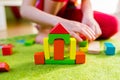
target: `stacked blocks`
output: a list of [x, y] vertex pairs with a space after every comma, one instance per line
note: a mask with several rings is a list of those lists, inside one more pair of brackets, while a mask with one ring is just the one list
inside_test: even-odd
[[79, 52], [76, 53], [76, 64], [81, 64], [85, 63], [85, 61], [86, 57], [84, 52], [79, 51]]
[[34, 58], [35, 64], [44, 64], [45, 62], [44, 56], [44, 52], [38, 52], [34, 54]]
[[10, 69], [8, 64], [4, 62], [0, 62], [0, 72], [8, 72]]
[[7, 45], [3, 45], [5, 46], [2, 46], [2, 55], [5, 56], [13, 54], [12, 53], [12, 46]]
[[109, 42], [105, 42], [104, 45], [105, 47], [105, 51], [106, 55], [115, 55], [115, 46], [111, 43]]
[[64, 58], [64, 40], [60, 39], [56, 39], [54, 42], [54, 60], [63, 60]]
[[88, 50], [88, 40], [83, 40], [85, 41], [79, 42], [80, 51], [87, 52]]
[[76, 52], [76, 39], [74, 38], [70, 38], [70, 58], [71, 60], [75, 60]]
[[[48, 38], [44, 38], [43, 44], [44, 48], [44, 54], [45, 64], [75, 64], [75, 63], [77, 64], [81, 64], [85, 63], [85, 53], [83, 57], [83, 54], [76, 55], [76, 39], [74, 38], [70, 38], [70, 35], [66, 29], [59, 23], [59, 24], [52, 29], [50, 33]], [[64, 47], [66, 44], [67, 46], [70, 45], [70, 54], [66, 57], [65, 58], [64, 51], [65, 53], [64, 49], [65, 51]], [[37, 53], [34, 55], [36, 55], [39, 57], [36, 58], [35, 56], [34, 58], [35, 60], [35, 64], [43, 64], [41, 63], [40, 62], [40, 53]], [[50, 56], [50, 45], [53, 44], [54, 46], [53, 56]], [[41, 56], [42, 58], [43, 56], [43, 55]], [[76, 61], [77, 58], [77, 63]], [[39, 54], [39, 55], [38, 55], [36, 54]], [[78, 59], [79, 58], [81, 59]]]
[[50, 59], [50, 47], [48, 42], [48, 38], [44, 38], [43, 45], [44, 43], [43, 47], [44, 49], [45, 59]]

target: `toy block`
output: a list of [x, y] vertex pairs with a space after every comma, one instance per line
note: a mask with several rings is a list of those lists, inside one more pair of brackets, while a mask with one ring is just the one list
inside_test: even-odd
[[70, 58], [71, 60], [75, 60], [76, 52], [76, 39], [74, 38], [70, 38]]
[[84, 52], [78, 51], [80, 52], [76, 52], [76, 64], [81, 64], [85, 63], [86, 57]]
[[71, 60], [68, 58], [63, 59], [65, 60], [54, 60], [52, 57], [51, 59], [45, 60], [45, 64], [75, 64], [75, 60]]
[[5, 56], [13, 54], [12, 53], [12, 47], [7, 45], [4, 45], [2, 48], [2, 55]]
[[109, 42], [105, 42], [104, 45], [105, 47], [105, 51], [106, 55], [115, 55], [115, 46], [111, 43]]
[[100, 52], [100, 42], [98, 41], [92, 41], [94, 42], [90, 42], [88, 48], [88, 53], [95, 54], [99, 54]]
[[43, 43], [44, 51], [45, 59], [50, 59], [50, 47], [48, 42], [48, 38], [44, 38]]
[[53, 44], [53, 43], [55, 39], [63, 39], [65, 42], [65, 44], [69, 44], [70, 42], [70, 35], [68, 34], [49, 34], [49, 44]]
[[10, 68], [8, 64], [4, 62], [0, 62], [0, 72], [7, 72], [11, 69]]
[[79, 47], [86, 47], [88, 45], [88, 41], [86, 39], [85, 41], [79, 42]]
[[64, 28], [62, 24], [59, 23], [53, 28], [52, 29], [50, 32], [50, 34], [69, 34], [67, 30]]
[[78, 48], [80, 49], [80, 51], [84, 52], [88, 52], [88, 45], [86, 47], [82, 47]]
[[87, 39], [84, 35], [80, 34], [79, 34], [80, 38], [82, 38], [84, 42], [84, 40], [88, 40]]
[[44, 52], [38, 52], [34, 54], [34, 60], [36, 65], [39, 64], [44, 64], [45, 63]]
[[63, 60], [64, 58], [64, 40], [60, 39], [55, 39], [54, 42], [54, 60]]
[[25, 43], [25, 40], [23, 39], [21, 40], [17, 40], [16, 42], [23, 44]]
[[32, 39], [30, 40], [26, 40], [24, 44], [25, 46], [29, 46], [34, 44], [36, 42]]
[[2, 46], [0, 46], [0, 49], [2, 49]]

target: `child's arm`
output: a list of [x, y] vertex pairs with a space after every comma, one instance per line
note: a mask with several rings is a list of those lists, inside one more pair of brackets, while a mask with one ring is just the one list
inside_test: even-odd
[[52, 15], [44, 12], [36, 8], [35, 7], [36, 0], [23, 0], [23, 3], [21, 7], [21, 14], [23, 17], [35, 22], [39, 24], [44, 24], [42, 23], [47, 24], [49, 24], [53, 26], [54, 26], [59, 23], [59, 22], [63, 24], [66, 29], [67, 29], [71, 36], [75, 37], [78, 41], [82, 41], [82, 39], [75, 33], [80, 33], [84, 35], [90, 40], [91, 40], [91, 41], [95, 39], [95, 34], [92, 30], [91, 28], [90, 28], [86, 25], [82, 24], [79, 22], [68, 20]]
[[99, 25], [94, 18], [93, 10], [92, 9], [90, 0], [82, 0], [82, 2], [81, 7], [83, 15], [82, 23], [83, 23], [89, 26], [95, 33], [96, 38], [98, 38], [102, 33]]

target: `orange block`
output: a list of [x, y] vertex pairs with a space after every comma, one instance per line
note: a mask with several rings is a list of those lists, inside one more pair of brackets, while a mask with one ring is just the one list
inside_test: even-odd
[[54, 60], [63, 60], [64, 58], [64, 40], [60, 39], [56, 39], [54, 42]]
[[34, 58], [35, 64], [44, 64], [45, 63], [44, 52], [38, 52], [34, 54]]
[[76, 53], [76, 64], [81, 64], [85, 63], [85, 61], [86, 57], [84, 52], [79, 51], [79, 52]]
[[4, 62], [0, 62], [0, 72], [8, 72], [10, 69], [8, 64]]

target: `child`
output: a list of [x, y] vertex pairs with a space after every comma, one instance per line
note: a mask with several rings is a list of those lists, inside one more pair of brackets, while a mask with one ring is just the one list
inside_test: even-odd
[[[44, 30], [42, 34], [40, 33], [36, 39], [36, 42], [42, 43], [43, 37], [48, 36], [45, 34], [48, 34], [48, 26], [54, 26], [59, 23], [60, 23], [65, 27], [63, 28], [67, 29], [71, 36], [75, 37], [78, 41], [82, 41], [82, 39], [78, 34], [78, 33], [84, 35], [88, 40], [92, 41], [98, 38], [103, 38], [105, 39], [110, 37], [115, 34], [118, 30], [118, 23], [117, 19], [113, 16], [98, 12], [93, 12], [91, 7], [90, 0], [81, 0], [81, 3], [80, 8], [77, 8], [75, 5], [75, 4], [77, 0], [23, 0], [23, 3], [21, 7], [21, 15], [26, 18], [37, 23], [38, 24], [42, 26], [41, 28]], [[36, 3], [38, 8], [35, 7]]]

